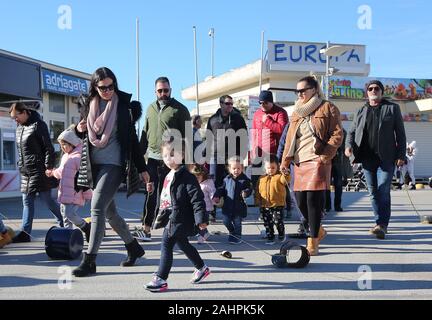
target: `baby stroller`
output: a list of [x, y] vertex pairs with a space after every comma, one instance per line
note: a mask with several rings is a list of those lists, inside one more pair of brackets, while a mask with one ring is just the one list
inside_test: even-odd
[[352, 189], [356, 192], [358, 192], [362, 190], [367, 190], [367, 186], [363, 170], [361, 164], [354, 164], [353, 167], [353, 177], [347, 179], [347, 183], [345, 187], [345, 191], [349, 191]]

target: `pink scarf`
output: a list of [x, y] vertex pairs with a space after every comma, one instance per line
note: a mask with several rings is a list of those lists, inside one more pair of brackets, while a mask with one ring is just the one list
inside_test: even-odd
[[[93, 98], [90, 103], [90, 107], [89, 114], [87, 119], [87, 123], [88, 135], [90, 143], [94, 146], [98, 148], [104, 148], [108, 142], [114, 126], [116, 118], [117, 113], [118, 97], [116, 93], [114, 93], [111, 100], [108, 103], [104, 111], [105, 112], [100, 113], [99, 106], [99, 95]], [[102, 137], [99, 140], [97, 137], [98, 135]]]

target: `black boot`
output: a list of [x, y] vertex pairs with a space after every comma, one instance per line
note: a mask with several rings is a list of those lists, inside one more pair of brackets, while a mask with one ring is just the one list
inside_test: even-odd
[[145, 253], [144, 249], [141, 247], [136, 239], [134, 239], [131, 243], [127, 244], [125, 244], [128, 254], [128, 256], [126, 260], [121, 262], [121, 266], [125, 267], [129, 266], [133, 266], [135, 263], [136, 259], [142, 257]]
[[12, 241], [14, 243], [22, 243], [31, 242], [31, 238], [29, 234], [23, 231], [21, 231], [18, 235], [13, 238]]
[[83, 259], [81, 263], [77, 268], [72, 271], [73, 275], [77, 277], [85, 277], [96, 273], [96, 266], [95, 262], [97, 254], [91, 254], [83, 253]]
[[91, 223], [87, 223], [83, 226], [85, 227], [80, 228], [85, 235], [86, 241], [88, 244], [90, 239]]

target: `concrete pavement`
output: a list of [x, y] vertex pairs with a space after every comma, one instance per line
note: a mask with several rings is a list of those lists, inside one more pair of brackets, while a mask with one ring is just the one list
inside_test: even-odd
[[[392, 219], [386, 240], [379, 240], [368, 234], [368, 230], [374, 225], [369, 198], [365, 192], [344, 192], [343, 197], [344, 212], [330, 212], [323, 221], [328, 234], [320, 246], [320, 256], [312, 257], [310, 263], [305, 269], [278, 269], [273, 266], [269, 254], [278, 253], [280, 243], [268, 247], [259, 236], [263, 226], [258, 220], [258, 208], [251, 208], [243, 227], [243, 239], [250, 244], [231, 245], [227, 243], [226, 228], [219, 222], [209, 226], [210, 232], [222, 232], [209, 238], [210, 243], [217, 251], [228, 250], [234, 255], [231, 260], [222, 257], [206, 244], [200, 245], [193, 241], [212, 273], [203, 283], [196, 285], [188, 283], [194, 269], [182, 252], [174, 252], [174, 264], [168, 280], [169, 291], [162, 293], [151, 293], [143, 289], [143, 284], [149, 281], [159, 262], [161, 231], [154, 231], [152, 243], [141, 243], [146, 251], [145, 258], [138, 260], [137, 266], [129, 268], [119, 267], [121, 260], [125, 258], [126, 251], [120, 239], [112, 230], [108, 230], [97, 259], [97, 276], [85, 278], [69, 278], [69, 272], [81, 261], [51, 261], [44, 252], [44, 233], [56, 222], [44, 206], [37, 202], [32, 243], [12, 244], [0, 250], [0, 299], [177, 299], [181, 300], [198, 299], [224, 300], [327, 299], [432, 299], [432, 225], [420, 224], [418, 214], [432, 214], [432, 190], [424, 189], [409, 192], [418, 212], [415, 212], [405, 191], [392, 191]], [[119, 193], [116, 198], [120, 212], [131, 226], [138, 224], [143, 202], [143, 194], [137, 194], [126, 200], [124, 193]], [[11, 200], [0, 200], [0, 212], [9, 218], [3, 222], [15, 229], [19, 228], [22, 207], [19, 199]], [[296, 232], [298, 222], [292, 220], [286, 223], [287, 233]], [[88, 206], [79, 211], [84, 215], [88, 215]], [[293, 239], [304, 246], [305, 240]]]

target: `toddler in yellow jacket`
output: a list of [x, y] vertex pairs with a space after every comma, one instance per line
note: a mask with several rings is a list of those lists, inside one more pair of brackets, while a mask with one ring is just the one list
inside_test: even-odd
[[264, 162], [265, 175], [262, 175], [259, 179], [256, 187], [255, 198], [255, 202], [260, 208], [266, 232], [267, 244], [275, 244], [274, 224], [276, 223], [276, 227], [278, 231], [278, 239], [283, 242], [285, 239], [284, 213], [283, 211], [286, 205], [286, 187], [289, 183], [290, 179], [290, 174], [284, 175], [279, 170], [279, 163], [277, 157], [271, 154]]

